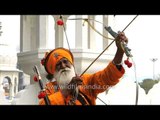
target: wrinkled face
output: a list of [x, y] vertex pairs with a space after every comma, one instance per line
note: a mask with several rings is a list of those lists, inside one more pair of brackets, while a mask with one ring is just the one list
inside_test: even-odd
[[65, 85], [68, 85], [72, 79], [75, 75], [75, 72], [74, 67], [66, 58], [62, 58], [56, 65], [56, 68], [54, 76], [61, 89], [63, 89], [67, 86]]

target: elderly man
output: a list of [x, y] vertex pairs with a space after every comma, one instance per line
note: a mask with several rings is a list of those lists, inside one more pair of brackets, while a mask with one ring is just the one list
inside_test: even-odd
[[[128, 42], [127, 38], [123, 32], [119, 32], [116, 41], [117, 50], [115, 56], [111, 62], [102, 70], [92, 74], [84, 74], [81, 76], [79, 76], [75, 73], [74, 60], [72, 53], [68, 50], [64, 48], [57, 48], [47, 53], [43, 59], [43, 64], [48, 75], [54, 77], [55, 81], [56, 79], [56, 84], [53, 84], [52, 89], [52, 91], [50, 87], [50, 94], [48, 91], [48, 97], [50, 101], [51, 105], [94, 105], [96, 104], [95, 100], [96, 100], [98, 94], [105, 91], [106, 90], [110, 87], [117, 84], [125, 72], [124, 68], [121, 64], [124, 53], [123, 49], [121, 47], [120, 42]], [[43, 98], [41, 98], [39, 104], [41, 105], [45, 105], [45, 102]], [[46, 89], [47, 91], [47, 86]]]

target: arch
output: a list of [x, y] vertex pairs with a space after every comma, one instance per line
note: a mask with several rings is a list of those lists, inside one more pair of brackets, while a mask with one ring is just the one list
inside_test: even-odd
[[10, 93], [11, 85], [12, 85], [10, 77], [7, 76], [3, 78], [2, 84], [5, 94], [5, 95], [8, 99], [10, 97]]

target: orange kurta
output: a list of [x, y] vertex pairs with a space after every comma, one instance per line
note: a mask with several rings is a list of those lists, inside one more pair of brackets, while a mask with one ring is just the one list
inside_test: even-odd
[[56, 81], [52, 82], [48, 82], [45, 87], [45, 92], [46, 90], [47, 95], [50, 95], [56, 92], [57, 92], [57, 88], [58, 90]]
[[[108, 89], [108, 87], [115, 85], [119, 82], [119, 80], [123, 75], [125, 72], [124, 68], [122, 67], [120, 72], [115, 65], [111, 62], [110, 62], [108, 66], [105, 69], [100, 71], [93, 74], [84, 74], [82, 77], [83, 83], [84, 84], [79, 87], [79, 91], [86, 95], [89, 99], [91, 103], [91, 105], [95, 105], [97, 103], [95, 102], [98, 94], [102, 92], [103, 92]], [[58, 92], [52, 94], [48, 96], [51, 103], [51, 105], [65, 105], [67, 101], [68, 100], [64, 98], [61, 92], [62, 91], [58, 91]], [[45, 101], [43, 99], [38, 103], [41, 105], [45, 105]], [[81, 104], [77, 99], [76, 101], [76, 105], [81, 105]]]

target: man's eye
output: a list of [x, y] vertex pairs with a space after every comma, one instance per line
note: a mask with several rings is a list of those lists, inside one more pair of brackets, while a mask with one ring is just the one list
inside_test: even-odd
[[67, 60], [63, 60], [63, 63], [68, 63], [68, 61]]

